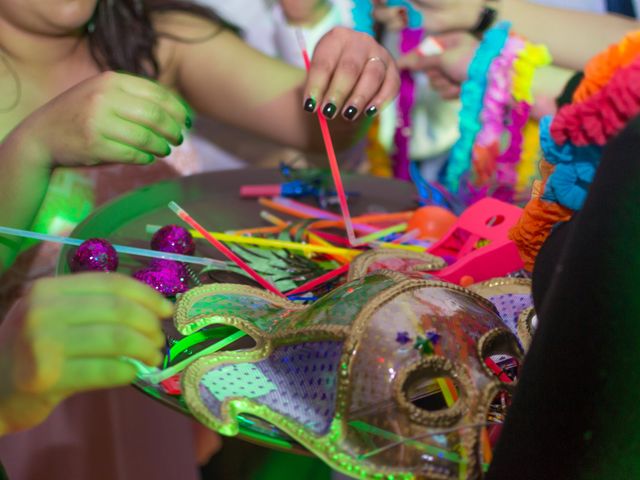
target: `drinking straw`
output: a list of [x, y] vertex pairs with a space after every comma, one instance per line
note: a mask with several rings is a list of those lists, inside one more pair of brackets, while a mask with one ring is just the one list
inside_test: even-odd
[[[225, 263], [220, 261], [206, 258], [171, 253], [120, 245], [112, 245], [115, 250], [119, 253], [152, 258], [161, 259], [193, 264], [208, 265], [220, 265]], [[51, 242], [74, 246], [80, 246], [85, 240], [61, 236], [45, 234], [23, 230], [6, 227], [0, 227], [0, 234]]]
[[284, 295], [273, 285], [256, 272], [246, 263], [232, 251], [213, 236], [182, 208], [176, 202], [169, 202], [169, 208], [181, 219], [199, 232], [206, 240], [231, 261], [244, 271], [264, 288], [273, 293], [284, 298]]

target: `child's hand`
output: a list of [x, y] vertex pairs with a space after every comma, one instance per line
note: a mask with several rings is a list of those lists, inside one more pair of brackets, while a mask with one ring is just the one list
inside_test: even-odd
[[60, 401], [74, 393], [89, 390], [127, 385], [135, 379], [136, 369], [122, 357], [132, 358], [153, 366], [158, 365], [162, 358], [160, 350], [165, 341], [160, 326], [160, 320], [172, 314], [173, 306], [154, 290], [132, 279], [115, 274], [89, 274], [38, 280], [29, 293], [4, 320], [0, 328], [0, 434], [31, 427], [44, 420]]
[[21, 127], [28, 128], [29, 138], [39, 146], [43, 155], [54, 165], [73, 166], [82, 166], [106, 163], [151, 163], [156, 156], [164, 156], [170, 153], [170, 146], [182, 143], [184, 127], [190, 124], [189, 114], [184, 104], [172, 93], [164, 87], [152, 81], [131, 75], [112, 72], [105, 72], [76, 85], [43, 106], [26, 119]]
[[398, 71], [393, 59], [386, 49], [378, 44], [371, 36], [338, 26], [325, 35], [316, 46], [305, 88], [305, 98], [314, 100], [308, 100], [309, 110], [320, 108], [327, 118], [332, 118], [339, 112], [349, 120], [354, 120], [364, 111], [369, 117], [374, 115], [397, 95], [400, 83]]

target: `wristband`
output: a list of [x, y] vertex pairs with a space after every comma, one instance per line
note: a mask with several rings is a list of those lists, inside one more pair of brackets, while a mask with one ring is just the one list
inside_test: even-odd
[[498, 16], [498, 12], [493, 8], [485, 6], [480, 13], [480, 15], [476, 24], [469, 32], [476, 36], [481, 36], [490, 28], [491, 28], [496, 21]]

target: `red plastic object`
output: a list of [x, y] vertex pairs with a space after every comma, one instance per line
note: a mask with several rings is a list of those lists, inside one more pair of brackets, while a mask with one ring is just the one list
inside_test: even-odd
[[281, 195], [282, 189], [281, 185], [275, 184], [271, 185], [247, 185], [241, 186], [240, 190], [240, 194], [242, 198], [250, 198], [269, 197], [273, 197]]
[[429, 253], [445, 258], [455, 260], [451, 265], [433, 274], [446, 281], [460, 284], [462, 277], [472, 277], [475, 283], [506, 275], [523, 268], [523, 263], [516, 246], [508, 237], [509, 231], [518, 221], [522, 214], [522, 209], [492, 198], [485, 198], [474, 204], [462, 213], [457, 222], [443, 238], [429, 249]]
[[177, 374], [161, 382], [160, 384], [168, 395], [180, 395], [181, 393], [180, 374]]

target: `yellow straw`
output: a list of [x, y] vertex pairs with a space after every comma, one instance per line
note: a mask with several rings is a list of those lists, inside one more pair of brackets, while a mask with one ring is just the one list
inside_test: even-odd
[[381, 248], [387, 248], [391, 249], [404, 250], [418, 252], [426, 252], [426, 248], [424, 246], [414, 245], [406, 245], [390, 243], [379, 242], [370, 242], [370, 247]]
[[[285, 249], [299, 251], [306, 253], [315, 253], [339, 255], [343, 255], [351, 257], [361, 254], [362, 251], [353, 249], [316, 245], [305, 244], [296, 242], [284, 241], [253, 237], [248, 237], [215, 232], [209, 232], [216, 239], [223, 242], [241, 244], [245, 244], [277, 249]], [[162, 227], [155, 225], [147, 225], [146, 229], [148, 233], [154, 233]], [[191, 234], [194, 238], [204, 238], [201, 234], [195, 230], [189, 230]]]
[[[320, 237], [312, 233], [307, 232], [308, 240], [315, 242], [314, 244], [322, 246], [330, 247], [334, 247], [334, 245]], [[352, 260], [349, 257], [345, 257], [340, 255], [330, 254], [334, 259], [343, 264], [348, 263]]]
[[401, 224], [395, 225], [364, 236], [357, 239], [357, 244], [360, 245], [366, 244], [379, 239], [387, 236], [394, 233], [402, 232], [406, 231], [407, 227], [406, 222]]

